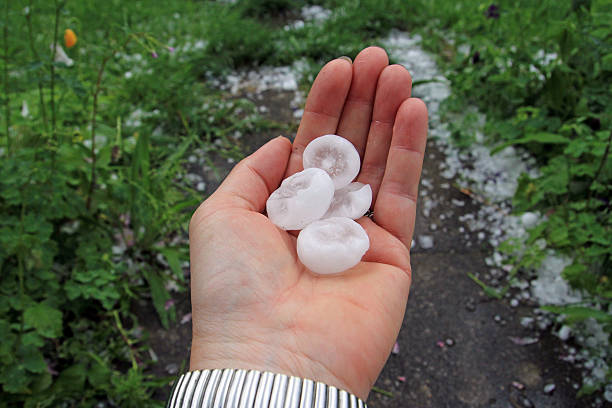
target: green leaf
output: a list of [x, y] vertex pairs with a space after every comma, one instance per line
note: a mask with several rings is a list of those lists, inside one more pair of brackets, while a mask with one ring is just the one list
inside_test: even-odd
[[28, 346], [21, 346], [19, 350], [19, 354], [22, 362], [25, 368], [29, 371], [35, 373], [41, 373], [45, 371], [47, 367], [42, 354], [36, 347], [30, 345]]
[[608, 71], [612, 71], [612, 53], [604, 56], [601, 60], [602, 69]]
[[14, 364], [10, 366], [4, 366], [5, 370], [2, 370], [0, 377], [0, 380], [3, 384], [4, 391], [11, 393], [22, 393], [27, 392], [27, 386], [29, 381], [27, 376], [23, 365]]
[[27, 72], [35, 71], [43, 67], [44, 63], [41, 61], [37, 60], [23, 66], [24, 71]]
[[147, 133], [138, 136], [132, 163], [132, 180], [137, 181], [145, 191], [149, 191], [150, 181], [150, 174], [149, 170], [150, 166], [149, 138]]
[[177, 277], [181, 282], [185, 282], [183, 271], [181, 267], [180, 260], [181, 253], [177, 250], [173, 248], [158, 248], [161, 253], [163, 254], [167, 261], [171, 270]]
[[49, 387], [52, 383], [52, 377], [50, 373], [46, 370], [41, 373], [35, 376], [31, 383], [30, 387], [33, 393], [39, 393], [43, 391]]
[[106, 366], [103, 360], [96, 356], [90, 354], [94, 359], [94, 360], [89, 368], [87, 376], [89, 383], [96, 388], [102, 388], [109, 383], [112, 372], [110, 368]]
[[598, 383], [594, 384], [588, 384], [588, 383], [583, 385], [580, 389], [577, 394], [578, 399], [579, 398], [583, 396], [590, 395], [597, 391], [601, 385], [601, 384]]
[[34, 306], [27, 308], [24, 314], [24, 320], [26, 324], [34, 328], [41, 335], [48, 338], [56, 338], [62, 335], [62, 313], [58, 310], [51, 307], [44, 303], [39, 303]]
[[501, 299], [507, 291], [508, 287], [501, 289], [497, 289], [489, 286], [485, 283], [479, 279], [473, 274], [468, 272], [468, 276], [477, 284], [481, 287], [486, 295], [492, 298]]
[[517, 139], [508, 141], [499, 146], [496, 147], [491, 150], [491, 156], [506, 148], [507, 147], [515, 145], [531, 143], [550, 144], [568, 144], [571, 140], [563, 136], [556, 134], [545, 132], [538, 132], [536, 133], [532, 133], [522, 138]]
[[374, 386], [370, 389], [374, 392], [387, 396], [387, 397], [394, 398], [394, 394], [389, 391], [388, 391]]
[[587, 273], [587, 269], [586, 265], [579, 263], [574, 263], [569, 265], [563, 270], [562, 274], [563, 278], [570, 282], [576, 282]]
[[170, 314], [171, 311], [174, 312], [174, 308], [166, 310], [165, 306], [167, 301], [171, 299], [171, 298], [164, 286], [164, 281], [160, 275], [153, 271], [144, 271], [144, 275], [149, 285], [154, 306], [160, 318], [163, 328], [169, 328], [169, 320], [173, 315]]
[[24, 310], [25, 309], [29, 306], [33, 305], [34, 301], [28, 296], [26, 295], [22, 295], [24, 296], [14, 296], [9, 298], [9, 303], [11, 307], [12, 308], [18, 311]]
[[560, 246], [569, 243], [569, 233], [566, 227], [562, 225], [558, 225], [551, 229], [548, 237], [551, 243]]
[[88, 93], [86, 88], [84, 84], [79, 80], [78, 76], [67, 75], [67, 76], [62, 77], [62, 81], [73, 91], [78, 98], [83, 99], [87, 97]]
[[87, 373], [84, 365], [76, 364], [61, 372], [58, 379], [53, 386], [53, 392], [59, 394], [67, 394], [82, 393]]
[[417, 80], [412, 83], [412, 86], [413, 88], [417, 86], [433, 83], [444, 83], [447, 81], [437, 78], [433, 78], [431, 79]]
[[17, 337], [12, 331], [9, 322], [5, 320], [0, 320], [0, 339], [2, 339], [0, 342], [0, 361], [5, 364], [12, 362], [14, 358], [14, 350], [13, 352], [14, 343]]
[[552, 306], [542, 306], [542, 309], [553, 313], [566, 315], [566, 321], [570, 323], [587, 319], [592, 318], [602, 323], [612, 323], [612, 315], [600, 310], [582, 306]]

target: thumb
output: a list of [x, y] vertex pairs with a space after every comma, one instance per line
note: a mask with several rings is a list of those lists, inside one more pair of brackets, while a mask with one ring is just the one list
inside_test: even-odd
[[269, 141], [255, 152], [238, 163], [211, 197], [211, 204], [227, 207], [242, 208], [258, 212], [262, 212], [270, 194], [277, 189], [284, 175], [291, 152], [291, 143], [287, 138], [280, 136]]

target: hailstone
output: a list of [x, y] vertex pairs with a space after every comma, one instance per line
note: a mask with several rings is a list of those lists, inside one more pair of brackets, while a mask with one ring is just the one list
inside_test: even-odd
[[358, 264], [363, 256], [369, 248], [369, 239], [365, 230], [357, 223], [349, 218], [343, 217], [333, 217], [311, 223], [299, 233], [297, 240], [297, 251], [299, 259], [308, 269], [318, 274], [333, 274], [347, 270]]
[[336, 190], [346, 186], [355, 179], [359, 172], [360, 168], [360, 157], [356, 149], [351, 142], [337, 135], [328, 134], [317, 138], [308, 144], [303, 153], [303, 168], [319, 168], [325, 170], [333, 180]]
[[334, 185], [332, 180], [326, 172], [317, 168], [308, 168], [289, 177], [283, 181], [278, 189], [273, 192], [267, 200], [266, 207], [268, 218], [276, 225], [285, 230], [298, 230], [319, 219], [325, 214], [331, 203], [334, 193]]
[[365, 184], [357, 182], [353, 182], [347, 186], [335, 191], [331, 205], [323, 218], [338, 217], [347, 217], [355, 220], [363, 216], [369, 210], [372, 200], [372, 190], [369, 184]]

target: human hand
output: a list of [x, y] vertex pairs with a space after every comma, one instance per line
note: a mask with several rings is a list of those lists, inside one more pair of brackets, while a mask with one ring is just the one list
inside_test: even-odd
[[[333, 60], [323, 67], [310, 90], [302, 120], [293, 145], [286, 138], [276, 138], [239, 163], [214, 194], [203, 203], [193, 215], [190, 226], [191, 282], [193, 335], [190, 366], [191, 370], [211, 368], [240, 368], [264, 370], [317, 380], [351, 392], [365, 400], [389, 355], [402, 323], [411, 281], [409, 250], [415, 222], [417, 192], [426, 141], [427, 111], [422, 101], [411, 97], [411, 76], [402, 66], [388, 64], [388, 57], [382, 48], [370, 47], [360, 53], [353, 64], [344, 59]], [[274, 226], [263, 213], [267, 199], [284, 178], [302, 169], [302, 151], [313, 138], [330, 133], [340, 135], [351, 141], [360, 153], [362, 165], [357, 181], [372, 185], [374, 219], [363, 217], [358, 221], [369, 234], [370, 248], [358, 265], [343, 274], [320, 276], [312, 273], [301, 264], [296, 253], [296, 235]]]

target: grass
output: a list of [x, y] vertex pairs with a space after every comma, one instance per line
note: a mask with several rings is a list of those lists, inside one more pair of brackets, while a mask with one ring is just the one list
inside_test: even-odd
[[[375, 44], [392, 28], [422, 32], [425, 46], [437, 55], [453, 86], [453, 96], [445, 103], [448, 114], [460, 112], [467, 101], [487, 113], [491, 148], [519, 143], [538, 159], [543, 175], [538, 179], [522, 179], [515, 200], [516, 211], [537, 210], [552, 214], [545, 225], [532, 233], [558, 250], [576, 256], [564, 275], [574, 285], [590, 293], [591, 306], [571, 309], [573, 323], [592, 316], [606, 323], [601, 313], [611, 303], [609, 195], [612, 175], [609, 157], [611, 60], [609, 1], [505, 2], [492, 9], [488, 2], [439, 0], [407, 2], [396, 0], [381, 3], [373, 0], [317, 1], [335, 12], [322, 24], [306, 21], [303, 26], [284, 30], [285, 19], [295, 16], [306, 2], [245, 0], [234, 3], [189, 1], [151, 2], [38, 1], [6, 2], [2, 7], [2, 132], [0, 136], [0, 264], [1, 272], [0, 307], [0, 380], [3, 403], [31, 406], [86, 405], [105, 400], [121, 406], [161, 405], [152, 399], [153, 391], [171, 380], [148, 375], [153, 364], [132, 305], [143, 298], [154, 306], [164, 327], [171, 327], [177, 321], [168, 286], [176, 286], [185, 297], [186, 230], [191, 210], [202, 199], [186, 176], [186, 162], [193, 151], [238, 159], [241, 154], [235, 135], [254, 133], [274, 125], [260, 118], [253, 103], [221, 92], [208, 85], [208, 79], [239, 69], [268, 65], [289, 65], [299, 60], [308, 68], [303, 80], [306, 87], [322, 63], [342, 55], [353, 57], [365, 46]], [[53, 62], [49, 44], [63, 44], [63, 29], [72, 28], [79, 38], [76, 46], [66, 51], [74, 65]], [[457, 144], [468, 148], [474, 142], [468, 129], [456, 129]], [[517, 259], [517, 263], [534, 264], [528, 259]]]

